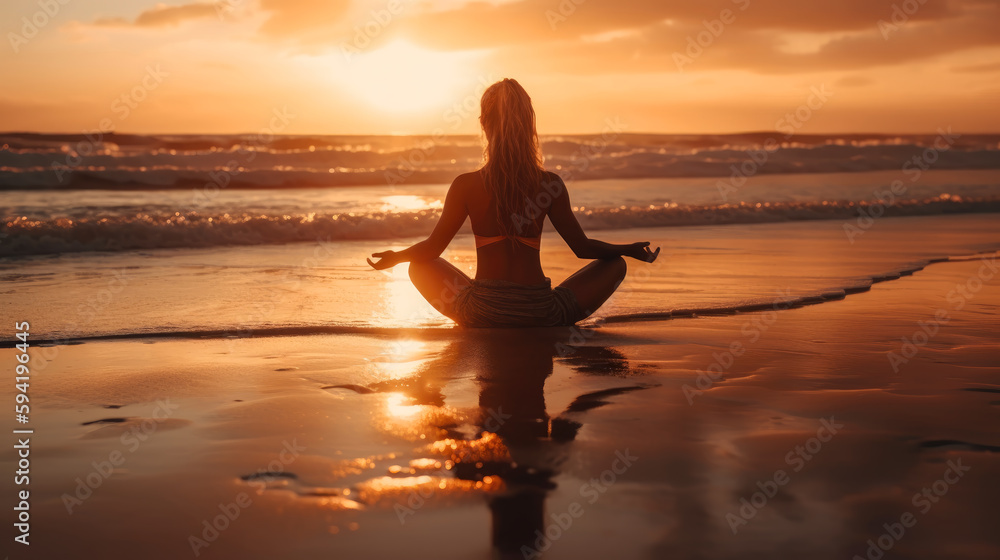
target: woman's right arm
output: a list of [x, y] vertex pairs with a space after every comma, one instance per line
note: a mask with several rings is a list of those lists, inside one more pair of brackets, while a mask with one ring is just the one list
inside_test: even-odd
[[577, 257], [583, 259], [608, 259], [620, 256], [627, 256], [646, 262], [653, 262], [659, 253], [659, 247], [654, 252], [649, 250], [650, 242], [641, 242], [629, 244], [614, 244], [590, 238], [586, 235], [573, 212], [567, 188], [562, 180], [558, 175], [551, 173], [550, 177], [549, 192], [556, 192], [548, 212], [549, 220]]

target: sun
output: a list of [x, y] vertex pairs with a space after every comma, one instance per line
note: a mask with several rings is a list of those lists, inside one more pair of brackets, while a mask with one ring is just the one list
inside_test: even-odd
[[404, 113], [449, 106], [456, 101], [463, 84], [470, 83], [466, 64], [467, 56], [462, 53], [446, 53], [423, 49], [405, 41], [399, 40], [371, 52], [363, 52], [352, 57], [338, 80], [343, 87], [370, 105], [382, 111]]

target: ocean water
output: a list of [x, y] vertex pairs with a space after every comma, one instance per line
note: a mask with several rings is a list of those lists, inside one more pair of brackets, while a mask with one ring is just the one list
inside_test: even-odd
[[[479, 137], [208, 136], [51, 135], [0, 133], [0, 259], [5, 313], [38, 320], [33, 332], [53, 340], [176, 333], [239, 337], [284, 330], [445, 327], [451, 324], [418, 298], [401, 266], [386, 274], [373, 271], [363, 261], [370, 252], [407, 246], [432, 230], [452, 177], [477, 168], [483, 152]], [[659, 262], [651, 268], [637, 262], [622, 292], [599, 312], [595, 321], [667, 318], [761, 307], [783, 298], [806, 302], [831, 300], [941, 259], [966, 257], [1000, 249], [1000, 135], [958, 135], [945, 132], [923, 136], [754, 134], [689, 136], [643, 135], [543, 137], [546, 166], [564, 176], [579, 220], [596, 237], [616, 242], [647, 240], [664, 248]], [[546, 272], [556, 283], [583, 265], [546, 225], [542, 257]], [[467, 224], [445, 256], [474, 276], [475, 254]]]
[[[1000, 236], [995, 139], [932, 152], [935, 138], [806, 139], [782, 172], [776, 153], [747, 179], [731, 175], [759, 150], [735, 137], [651, 137], [633, 143], [701, 143], [673, 156], [634, 146], [663, 165], [616, 164], [595, 138], [576, 138], [573, 150], [598, 152], [563, 167], [579, 216], [595, 237], [614, 242], [647, 240], [663, 249], [653, 265], [629, 261], [629, 275], [615, 296], [579, 329], [485, 332], [455, 329], [415, 293], [404, 266], [378, 273], [363, 262], [370, 252], [409, 245], [430, 229], [451, 176], [475, 167], [477, 155], [442, 165], [441, 178], [383, 179], [406, 168], [387, 164], [343, 184], [297, 184], [295, 170], [273, 185], [250, 188], [236, 175], [208, 195], [203, 180], [225, 171], [206, 165], [194, 180], [147, 184], [181, 173], [117, 165], [82, 172], [66, 185], [28, 184], [54, 172], [42, 151], [63, 162], [79, 138], [7, 135], [3, 166], [0, 307], [8, 321], [30, 321], [33, 444], [32, 517], [37, 527], [56, 527], [60, 538], [37, 539], [46, 558], [99, 549], [104, 557], [182, 558], [191, 553], [190, 539], [244, 492], [254, 503], [211, 542], [210, 555], [235, 558], [390, 557], [488, 557], [490, 546], [509, 547], [530, 530], [547, 531], [616, 467], [617, 452], [637, 458], [545, 553], [545, 558], [846, 558], [861, 552], [904, 512], [916, 512], [910, 497], [940, 479], [948, 461], [973, 468], [892, 551], [905, 557], [983, 558], [998, 548], [989, 507], [996, 502], [996, 346]], [[779, 470], [792, 480], [734, 536], [728, 519]], [[541, 246], [544, 269], [557, 283], [583, 264], [548, 227]], [[900, 371], [887, 359], [941, 310], [950, 318]], [[792, 473], [787, 453], [809, 444], [826, 418], [846, 427]], [[443, 255], [471, 275], [477, 264], [473, 239], [463, 231]], [[239, 153], [219, 140], [134, 138], [134, 143], [174, 142], [202, 155]], [[101, 481], [67, 520], [67, 497], [100, 472]], [[375, 138], [371, 145], [409, 147], [415, 139]], [[829, 146], [851, 147], [852, 157], [821, 156]], [[0, 338], [14, 365], [10, 322]], [[110, 476], [99, 464], [124, 456]], [[716, 173], [690, 171], [696, 158]], [[139, 429], [142, 449], [124, 444]], [[11, 450], [0, 462], [13, 468], [18, 458]], [[304, 451], [285, 462], [288, 443]], [[725, 372], [704, 388], [714, 365]], [[949, 297], [962, 286], [970, 296]]]
[[[0, 217], [3, 223], [0, 257], [73, 252], [263, 244], [313, 240], [396, 239], [428, 234], [435, 223], [447, 185], [457, 174], [478, 168], [483, 150], [477, 137], [313, 136], [308, 137], [76, 135], [0, 134], [0, 190], [5, 191]], [[1000, 135], [848, 136], [784, 136], [761, 133], [723, 136], [642, 135], [545, 137], [542, 145], [547, 167], [561, 174], [568, 183], [583, 225], [590, 229], [767, 222], [859, 216], [872, 203], [889, 215], [916, 215], [1000, 210]]]

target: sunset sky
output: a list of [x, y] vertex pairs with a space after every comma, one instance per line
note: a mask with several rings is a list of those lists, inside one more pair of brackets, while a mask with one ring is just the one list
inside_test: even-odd
[[484, 85], [504, 77], [517, 78], [534, 98], [541, 133], [601, 132], [610, 118], [631, 132], [716, 133], [775, 129], [780, 118], [808, 101], [816, 87], [831, 93], [825, 102], [816, 102], [800, 132], [930, 132], [948, 125], [961, 132], [1000, 132], [1000, 4], [995, 0], [849, 0], [814, 2], [798, 0], [541, 0], [470, 2], [457, 1], [237, 0], [159, 3], [136, 0], [6, 0], [0, 7], [6, 45], [1, 50], [0, 130], [71, 132], [96, 129], [107, 118], [120, 133], [248, 133], [270, 125], [275, 110], [292, 116], [278, 132], [296, 134], [477, 133], [478, 97]]

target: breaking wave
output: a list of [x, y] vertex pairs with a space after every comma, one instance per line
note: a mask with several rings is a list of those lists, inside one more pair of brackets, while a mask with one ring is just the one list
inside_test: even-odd
[[[247, 135], [171, 136], [0, 133], [0, 189], [166, 189], [199, 188], [293, 188], [440, 183], [448, 183], [455, 175], [478, 167], [483, 153], [479, 138], [472, 136], [288, 136], [263, 139]], [[939, 135], [797, 135], [789, 138], [774, 132], [722, 135], [670, 135], [634, 134], [551, 136], [541, 138], [546, 167], [575, 180], [672, 177], [726, 177], [752, 168], [752, 174], [829, 173], [900, 169], [909, 164], [940, 169], [1000, 169], [1000, 135], [950, 135], [943, 144]]]
[[[91, 251], [124, 251], [128, 250], [274, 244], [308, 241], [395, 240], [428, 235], [441, 213], [436, 209], [406, 212], [354, 212], [337, 214], [295, 213], [290, 214], [169, 212], [45, 219], [20, 216], [9, 218], [0, 227], [0, 256], [22, 256]], [[847, 224], [860, 223], [883, 216], [911, 216], [956, 213], [1000, 212], [1000, 197], [964, 197], [946, 194], [921, 200], [899, 200], [887, 205], [874, 201], [771, 202], [712, 205], [682, 205], [675, 203], [628, 207], [588, 208], [577, 212], [578, 219], [586, 230], [781, 222], [801, 220], [841, 219]]]

